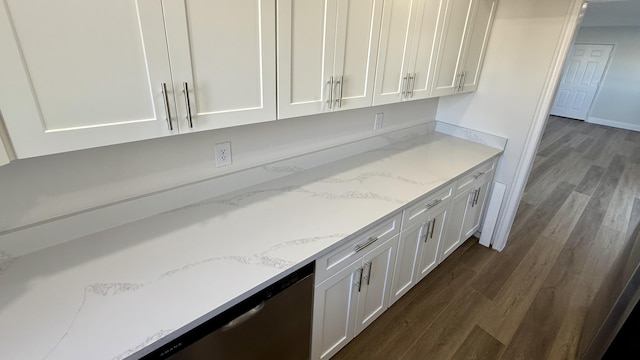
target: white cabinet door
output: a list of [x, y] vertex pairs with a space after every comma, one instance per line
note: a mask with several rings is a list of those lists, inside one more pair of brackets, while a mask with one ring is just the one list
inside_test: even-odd
[[236, 1], [214, 0], [163, 0], [164, 12], [173, 80], [174, 92], [181, 132], [220, 128], [276, 120], [275, 46], [275, 0], [252, 0]]
[[391, 286], [392, 275], [395, 263], [398, 240], [397, 235], [379, 247], [371, 251], [363, 257], [361, 290], [358, 299], [357, 313], [354, 336], [358, 334], [385, 311], [388, 307], [389, 293]]
[[497, 0], [476, 0], [476, 5], [473, 24], [471, 28], [470, 34], [466, 48], [464, 66], [462, 76], [463, 76], [462, 85], [459, 92], [466, 92], [475, 91], [477, 88], [484, 57], [495, 12]]
[[380, 43], [373, 105], [380, 105], [404, 100], [425, 98], [430, 96], [429, 77], [434, 65], [437, 36], [438, 17], [442, 6], [446, 0], [389, 0], [384, 3], [381, 28]]
[[448, 95], [457, 92], [460, 82], [461, 72], [463, 68], [464, 41], [468, 34], [468, 29], [473, 12], [474, 0], [448, 0], [445, 9], [443, 16], [441, 17], [442, 25], [432, 87], [431, 96], [437, 96]]
[[177, 131], [177, 123], [169, 124], [165, 113], [175, 114], [172, 100], [167, 106], [161, 85], [166, 84], [169, 98], [173, 93], [164, 28], [162, 2], [155, 1], [98, 0], [94, 1], [72, 0], [48, 1], [24, 0], [6, 0], [0, 8], [0, 47], [2, 51], [0, 63], [0, 108], [18, 158], [22, 158], [170, 135]]
[[360, 281], [363, 271], [361, 258], [357, 261], [346, 267], [322, 283], [315, 287], [314, 296], [313, 329], [311, 359], [328, 359], [343, 347], [353, 338], [359, 290], [362, 286]]
[[472, 183], [470, 187], [455, 197], [451, 209], [451, 216], [448, 228], [442, 243], [443, 243], [438, 262], [440, 262], [454, 251], [466, 240], [474, 234], [479, 229], [489, 187], [493, 174], [493, 169]]
[[414, 30], [412, 56], [410, 62], [410, 68], [414, 69], [410, 77], [410, 89], [407, 95], [408, 99], [423, 99], [431, 96], [430, 79], [435, 68], [437, 45], [440, 38], [438, 32], [439, 18], [443, 11], [446, 4], [446, 0], [422, 0], [422, 6], [419, 8], [417, 24]]
[[440, 96], [476, 90], [490, 31], [495, 13], [497, 0], [448, 0], [444, 11], [442, 27], [440, 31], [440, 38], [432, 83], [431, 96]]
[[327, 111], [368, 106], [372, 104], [373, 85], [379, 34], [379, 29], [382, 4], [382, 0], [281, 0], [277, 6], [277, 27], [278, 51], [277, 55], [278, 81], [278, 118], [285, 118], [308, 115]]
[[334, 110], [349, 109], [372, 106], [374, 85], [382, 9], [383, 0], [339, 0], [334, 67], [333, 73], [336, 86], [333, 108]]
[[436, 267], [438, 263], [439, 249], [443, 240], [447, 223], [448, 222], [449, 204], [444, 205], [446, 206], [440, 206], [429, 213], [430, 217], [427, 223], [424, 235], [420, 239], [421, 243], [419, 248], [418, 263], [416, 273], [417, 281], [421, 280]]
[[425, 237], [427, 223], [425, 215], [423, 223], [418, 223], [402, 231], [400, 235], [398, 247], [396, 264], [393, 274], [391, 290], [389, 298], [389, 305], [392, 305], [415, 285], [417, 281], [415, 271], [418, 259], [420, 241]]

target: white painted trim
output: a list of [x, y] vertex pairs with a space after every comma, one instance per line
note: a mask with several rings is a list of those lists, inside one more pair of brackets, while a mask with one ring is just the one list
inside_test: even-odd
[[513, 184], [505, 201], [504, 212], [498, 223], [496, 234], [492, 242], [492, 246], [495, 250], [502, 251], [506, 245], [509, 234], [536, 154], [555, 94], [566, 56], [575, 36], [584, 9], [583, 0], [573, 0], [566, 15], [561, 34], [554, 53], [552, 65], [547, 73], [544, 90], [539, 99], [533, 119], [519, 163]]
[[495, 231], [495, 228], [499, 218], [500, 209], [506, 189], [506, 185], [499, 182], [495, 182], [492, 188], [489, 205], [487, 209], [482, 228], [479, 243], [484, 246], [489, 247]]
[[348, 142], [336, 145], [321, 144], [324, 148], [247, 168], [177, 187], [152, 193], [63, 216], [5, 231], [0, 233], [0, 254], [4, 253], [6, 258], [13, 258], [79, 238], [91, 234], [155, 215], [198, 203], [217, 196], [278, 178], [377, 148], [415, 136], [435, 131], [435, 121], [422, 120], [370, 133], [367, 137]]
[[613, 127], [623, 129], [635, 131], [640, 131], [640, 124], [635, 124], [611, 120], [594, 117], [589, 116], [585, 121], [589, 123]]
[[436, 123], [435, 131], [441, 133], [478, 143], [484, 145], [503, 150], [505, 149], [507, 142], [507, 138], [463, 127], [438, 120]]

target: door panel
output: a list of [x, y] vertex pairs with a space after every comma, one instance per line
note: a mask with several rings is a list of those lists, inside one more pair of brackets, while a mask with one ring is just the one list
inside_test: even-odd
[[401, 101], [404, 84], [402, 79], [409, 72], [409, 55], [411, 51], [413, 29], [416, 19], [415, 10], [418, 6], [419, 0], [386, 0], [384, 4], [381, 27], [379, 55], [377, 65], [373, 105], [378, 105]]
[[428, 220], [433, 222], [428, 233], [421, 238], [422, 243], [420, 249], [419, 260], [416, 273], [417, 273], [417, 282], [422, 279], [436, 267], [438, 263], [439, 247], [443, 239], [445, 231], [445, 226], [448, 220], [448, 209], [447, 205], [431, 212], [434, 216]]
[[[391, 290], [389, 301], [389, 306], [394, 303], [413, 287], [416, 283], [415, 270], [418, 259], [418, 249], [426, 227], [422, 222], [421, 222], [402, 231], [400, 235], [398, 247], [396, 264], [393, 274]], [[426, 223], [426, 215], [422, 221]]]
[[[181, 132], [219, 128], [275, 120], [276, 116], [275, 103], [275, 36], [273, 30], [275, 26], [275, 0], [236, 1], [232, 2], [220, 0], [165, 0], [165, 15], [171, 62], [176, 91], [175, 96], [181, 128]], [[187, 81], [190, 103], [188, 109], [183, 85]], [[187, 109], [191, 112], [192, 123], [188, 122]]]
[[469, 37], [468, 45], [464, 57], [464, 74], [462, 92], [476, 91], [478, 84], [480, 75], [480, 71], [482, 67], [484, 56], [488, 42], [493, 20], [495, 14], [496, 0], [476, 0], [475, 14], [473, 23]]
[[379, 316], [388, 308], [388, 301], [391, 284], [391, 278], [395, 263], [398, 240], [397, 235], [379, 247], [366, 254], [363, 259], [363, 267], [362, 288], [358, 300], [357, 312], [354, 336], [358, 334]]
[[338, 0], [312, 1], [298, 1], [294, 4], [294, 0], [282, 0], [277, 2], [277, 43], [278, 51], [277, 56], [278, 78], [277, 86], [278, 106], [278, 118], [286, 118], [313, 114], [329, 110], [327, 102], [331, 88], [327, 83], [333, 73], [337, 8]]
[[314, 310], [312, 344], [312, 359], [328, 359], [349, 342], [354, 337], [354, 327], [357, 305], [358, 292], [356, 284], [359, 280], [361, 268], [361, 260], [359, 259], [314, 288]]
[[613, 46], [606, 45], [575, 44], [572, 48], [565, 64], [565, 68], [561, 79], [551, 111], [552, 115], [567, 117], [582, 120], [586, 120], [587, 116], [601, 80], [604, 74]]
[[[0, 46], [3, 50], [3, 65], [0, 71], [0, 106], [18, 157], [21, 158], [169, 135], [174, 132], [169, 130], [161, 84], [166, 83], [171, 96], [171, 78], [160, 2], [133, 2], [121, 0], [98, 0], [89, 2], [78, 0], [64, 0], [53, 2], [29, 0], [6, 0], [6, 6], [0, 7]], [[172, 106], [169, 110], [174, 115], [176, 111]]]
[[430, 97], [429, 80], [431, 73], [435, 66], [438, 36], [437, 31], [441, 12], [446, 4], [446, 0], [423, 0], [418, 15], [417, 25], [414, 32], [412, 49], [414, 49], [410, 67], [412, 68], [415, 75], [415, 80], [413, 80], [413, 90], [411, 94], [411, 99], [418, 99]]
[[439, 44], [431, 96], [437, 96], [448, 95], [456, 92], [460, 73], [462, 69], [463, 53], [463, 47], [468, 23], [472, 14], [473, 2], [478, 0], [448, 0], [443, 19], [441, 38]]
[[347, 109], [371, 106], [373, 97], [373, 89], [379, 38], [382, 9], [382, 0], [339, 0], [335, 59], [333, 74], [342, 77], [343, 85], [337, 89], [338, 93], [337, 97], [342, 96], [342, 103], [338, 105], [337, 109]]

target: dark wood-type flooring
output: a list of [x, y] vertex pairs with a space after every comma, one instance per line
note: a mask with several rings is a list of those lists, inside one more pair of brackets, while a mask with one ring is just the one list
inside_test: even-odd
[[477, 244], [477, 239], [470, 239], [336, 355], [333, 359], [444, 359], [508, 359], [580, 359], [603, 322], [630, 274], [632, 267], [629, 253], [634, 252], [640, 213], [640, 133], [595, 125], [569, 119], [550, 117], [505, 250], [497, 252]]

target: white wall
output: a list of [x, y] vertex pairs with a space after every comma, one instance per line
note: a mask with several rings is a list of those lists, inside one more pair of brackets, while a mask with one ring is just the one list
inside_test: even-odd
[[[529, 168], [526, 161], [531, 161], [533, 154], [526, 154], [527, 145], [533, 141], [535, 147], [543, 126], [536, 121], [538, 116], [547, 114], [553, 94], [549, 95], [549, 85], [555, 86], [566, 51], [561, 45], [565, 43], [567, 48], [571, 39], [566, 37], [567, 28], [573, 33], [580, 7], [579, 0], [500, 0], [495, 19], [477, 92], [440, 98], [437, 116], [438, 120], [499, 135], [509, 139], [503, 156], [497, 169], [495, 180], [508, 186], [493, 246], [500, 250], [504, 246], [522, 190]], [[546, 104], [542, 99], [549, 98]], [[566, 21], [573, 22], [573, 26]]]
[[[267, 123], [176, 136], [14, 161], [0, 168], [0, 233], [9, 230], [65, 215], [186, 184], [243, 169], [376, 135], [386, 130], [396, 129], [434, 120], [438, 101], [430, 99], [284, 120]], [[213, 155], [215, 142], [232, 141], [233, 166], [216, 168]], [[374, 115], [379, 112], [384, 112], [383, 129], [373, 132]]]
[[614, 49], [609, 61], [608, 67], [588, 115], [587, 121], [613, 126], [640, 131], [640, 27], [582, 27], [579, 31], [575, 40], [576, 43], [604, 44], [614, 44]]

